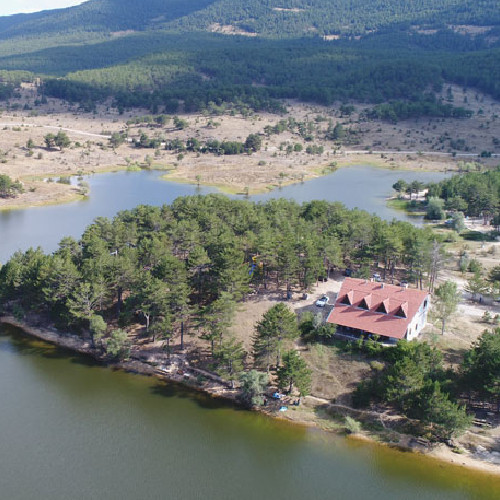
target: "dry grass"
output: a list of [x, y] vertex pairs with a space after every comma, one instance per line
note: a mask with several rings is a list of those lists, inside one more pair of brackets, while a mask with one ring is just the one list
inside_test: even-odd
[[[447, 152], [450, 146], [450, 139], [464, 139], [467, 148], [474, 152], [486, 150], [499, 153], [500, 149], [493, 144], [493, 139], [500, 137], [500, 125], [497, 116], [499, 104], [486, 96], [452, 86], [453, 103], [473, 109], [476, 113], [471, 119], [427, 119], [409, 120], [396, 125], [366, 120], [360, 116], [367, 106], [354, 102], [355, 112], [349, 117], [341, 117], [339, 110], [340, 104], [329, 107], [302, 104], [294, 101], [286, 102], [289, 114], [283, 117], [266, 113], [247, 117], [226, 115], [213, 117], [192, 114], [182, 116], [189, 123], [185, 130], [174, 130], [171, 124], [164, 127], [127, 126], [125, 122], [132, 116], [148, 114], [147, 110], [136, 110], [120, 115], [106, 104], [98, 107], [96, 114], [83, 114], [60, 100], [50, 99], [47, 105], [33, 108], [37, 115], [30, 111], [21, 111], [24, 104], [32, 105], [37, 96], [36, 89], [26, 86], [18, 102], [20, 111], [3, 113], [0, 117], [0, 150], [5, 153], [6, 163], [0, 163], [0, 172], [23, 180], [28, 188], [36, 188], [36, 192], [13, 201], [1, 201], [5, 205], [29, 205], [43, 203], [36, 193], [42, 188], [39, 178], [105, 171], [126, 167], [127, 162], [145, 164], [147, 155], [151, 156], [155, 165], [172, 168], [172, 178], [193, 183], [199, 182], [222, 187], [234, 193], [257, 192], [322, 175], [332, 161], [342, 165], [366, 163], [391, 168], [404, 168], [422, 170], [457, 169], [455, 159], [396, 152], [405, 150]], [[314, 124], [317, 130], [312, 144], [323, 145], [326, 151], [320, 155], [310, 155], [305, 152], [286, 154], [286, 146], [301, 143], [305, 149], [308, 144], [299, 135], [288, 132], [264, 138], [262, 150], [252, 155], [220, 156], [186, 153], [184, 159], [178, 161], [177, 154], [164, 150], [138, 149], [126, 143], [115, 150], [107, 146], [107, 138], [102, 136], [103, 131], [111, 132], [128, 131], [130, 137], [138, 137], [140, 128], [151, 137], [162, 136], [167, 139], [196, 137], [200, 142], [209, 139], [243, 141], [250, 133], [262, 133], [266, 125], [275, 125], [280, 119], [289, 117]], [[318, 115], [334, 123], [341, 122], [346, 129], [352, 129], [357, 143], [344, 144], [342, 152], [335, 154], [333, 142], [324, 139], [328, 121], [315, 122]], [[59, 127], [65, 130], [74, 144], [64, 151], [45, 149], [43, 138], [48, 132], [57, 133]], [[31, 157], [27, 156], [26, 141], [31, 138], [36, 146]], [[53, 189], [52, 200], [66, 200], [57, 189]], [[395, 153], [380, 155], [377, 151], [390, 150]], [[81, 147], [73, 146], [77, 141]]]

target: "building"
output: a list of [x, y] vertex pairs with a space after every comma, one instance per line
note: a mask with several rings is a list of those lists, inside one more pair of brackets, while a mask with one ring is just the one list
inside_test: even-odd
[[370, 334], [379, 336], [381, 341], [391, 343], [404, 339], [411, 340], [417, 337], [426, 324], [430, 298], [429, 293], [425, 291], [354, 278], [346, 278], [342, 285], [333, 308], [327, 318], [327, 322], [338, 325], [338, 333], [355, 337], [366, 336]]

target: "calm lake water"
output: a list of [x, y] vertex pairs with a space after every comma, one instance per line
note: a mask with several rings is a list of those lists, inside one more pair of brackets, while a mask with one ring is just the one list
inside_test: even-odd
[[[130, 209], [141, 204], [161, 205], [170, 203], [179, 196], [213, 193], [216, 189], [163, 181], [158, 179], [163, 173], [152, 171], [121, 172], [89, 176], [84, 179], [91, 185], [91, 193], [88, 199], [63, 205], [0, 212], [0, 262], [4, 262], [18, 249], [25, 250], [31, 246], [41, 246], [47, 251], [55, 250], [59, 241], [65, 236], [69, 235], [78, 239], [87, 225], [99, 216], [113, 217], [119, 210]], [[339, 170], [330, 175], [300, 184], [293, 185], [250, 198], [257, 201], [280, 197], [290, 198], [300, 202], [316, 199], [324, 199], [330, 201], [340, 201], [350, 208], [358, 207], [386, 219], [395, 218], [421, 224], [421, 219], [410, 218], [403, 212], [391, 209], [386, 206], [385, 199], [392, 194], [392, 185], [400, 178], [410, 181], [417, 180], [425, 182], [438, 181], [444, 177], [444, 173], [415, 172], [388, 170], [359, 166]]]
[[11, 500], [50, 499], [100, 499], [247, 500], [260, 499], [313, 500], [336, 499], [405, 500], [498, 499], [500, 480], [448, 466], [414, 455], [356, 442], [272, 420], [216, 401], [174, 385], [167, 385], [154, 379], [113, 371], [95, 364], [88, 359], [26, 337], [17, 329], [0, 325], [0, 441], [0, 498]]

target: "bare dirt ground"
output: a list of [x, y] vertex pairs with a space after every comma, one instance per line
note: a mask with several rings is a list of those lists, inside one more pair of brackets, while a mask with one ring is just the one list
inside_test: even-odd
[[[0, 116], [0, 172], [25, 183], [26, 193], [16, 199], [0, 199], [0, 209], [67, 201], [78, 194], [74, 187], [42, 184], [47, 177], [56, 177], [123, 169], [132, 164], [168, 169], [167, 180], [214, 185], [231, 192], [250, 194], [322, 175], [339, 166], [354, 164], [371, 164], [389, 168], [400, 168], [420, 170], [453, 170], [458, 168], [457, 163], [477, 160], [477, 154], [483, 151], [500, 154], [500, 123], [498, 119], [499, 104], [482, 94], [452, 86], [443, 91], [444, 99], [453, 99], [452, 104], [472, 109], [475, 113], [471, 119], [425, 119], [409, 120], [396, 124], [367, 120], [363, 113], [369, 106], [353, 102], [354, 110], [350, 116], [342, 116], [339, 104], [329, 107], [302, 104], [294, 101], [285, 102], [289, 113], [283, 116], [261, 113], [245, 117], [238, 115], [205, 116], [201, 114], [180, 115], [189, 124], [184, 130], [175, 130], [171, 122], [165, 126], [127, 125], [126, 121], [132, 117], [150, 114], [145, 110], [131, 110], [121, 115], [108, 104], [98, 106], [96, 113], [83, 113], [67, 103], [51, 98], [46, 105], [34, 106], [38, 96], [36, 87], [25, 85], [19, 99], [11, 100]], [[217, 156], [211, 154], [185, 153], [182, 159], [170, 151], [137, 148], [130, 142], [113, 150], [107, 139], [112, 132], [125, 132], [133, 141], [143, 132], [163, 140], [196, 138], [202, 142], [208, 139], [244, 141], [250, 133], [261, 134], [263, 141], [262, 150], [251, 155]], [[274, 126], [282, 119], [290, 118], [311, 125], [311, 140], [306, 140], [297, 133], [285, 132], [268, 136], [262, 132], [267, 125]], [[44, 135], [64, 130], [72, 141], [71, 146], [63, 151], [45, 148]], [[347, 133], [341, 145], [324, 137], [330, 121], [334, 125], [340, 122]], [[323, 146], [322, 154], [309, 154], [304, 151], [308, 145]], [[287, 152], [287, 147], [299, 144], [304, 148], [301, 152]], [[36, 144], [31, 153], [25, 145], [30, 138]], [[498, 158], [482, 159], [485, 164], [496, 165]]]
[[[482, 274], [486, 276], [491, 268], [499, 264], [500, 260], [500, 242], [483, 243], [471, 241], [457, 243], [448, 248], [449, 258], [439, 276], [438, 284], [447, 280], [451, 280], [457, 283], [458, 288], [462, 295], [462, 299], [456, 312], [447, 323], [445, 330], [445, 335], [441, 335], [441, 325], [439, 320], [430, 315], [430, 325], [424, 330], [423, 339], [435, 344], [445, 352], [447, 361], [452, 365], [460, 362], [464, 350], [470, 348], [471, 344], [480, 336], [485, 329], [490, 329], [495, 326], [493, 322], [486, 323], [483, 318], [484, 313], [488, 312], [492, 318], [500, 314], [500, 303], [492, 301], [486, 297], [479, 303], [479, 296], [474, 300], [464, 289], [468, 279], [472, 277], [473, 273], [469, 272], [462, 274], [458, 268], [458, 263], [461, 252], [467, 251], [470, 259], [476, 259], [483, 269]], [[476, 224], [472, 226], [476, 229], [492, 230], [490, 226], [481, 226]]]

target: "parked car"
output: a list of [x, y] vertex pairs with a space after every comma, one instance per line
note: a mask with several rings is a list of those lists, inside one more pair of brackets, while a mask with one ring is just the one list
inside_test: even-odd
[[383, 281], [382, 280], [382, 278], [380, 274], [376, 273], [372, 275], [372, 277], [374, 281], [379, 282]]
[[322, 296], [324, 297], [319, 298], [315, 303], [316, 306], [321, 307], [325, 307], [329, 302], [329, 298], [326, 296]]

